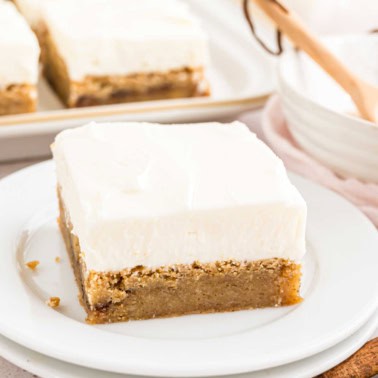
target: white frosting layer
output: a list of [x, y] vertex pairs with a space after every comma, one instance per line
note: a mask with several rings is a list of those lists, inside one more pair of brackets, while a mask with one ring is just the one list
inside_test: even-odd
[[73, 227], [73, 232], [78, 236], [88, 269], [100, 271], [117, 270], [138, 265], [153, 267], [174, 264], [189, 264], [195, 261], [208, 262], [232, 259], [243, 261], [277, 257], [298, 260], [305, 254], [305, 237], [306, 205], [300, 194], [289, 181], [283, 164], [272, 151], [240, 122], [229, 124], [208, 123], [187, 125], [159, 125], [140, 123], [89, 124], [80, 128], [64, 131], [57, 136], [53, 149], [58, 181]]
[[36, 84], [38, 77], [39, 46], [35, 36], [22, 16], [18, 12], [13, 4], [7, 1], [0, 0], [0, 88], [7, 85], [14, 84]]
[[52, 1], [59, 1], [57, 0], [14, 0], [18, 8], [24, 16], [28, 22], [33, 28], [37, 28], [42, 19], [42, 11], [45, 5]]
[[197, 20], [192, 16], [185, 4], [177, 0], [81, 0], [79, 1], [50, 1], [43, 11], [43, 18], [61, 56], [65, 62], [72, 80], [81, 80], [87, 75], [124, 75], [143, 72], [162, 72], [185, 67], [200, 67], [206, 65], [208, 58], [207, 39]]

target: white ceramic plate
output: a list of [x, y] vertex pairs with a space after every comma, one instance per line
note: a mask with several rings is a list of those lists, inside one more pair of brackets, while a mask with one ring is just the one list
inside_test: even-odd
[[[227, 378], [306, 378], [315, 376], [331, 368], [347, 358], [352, 354], [366, 342], [372, 334], [378, 325], [378, 313], [375, 313], [372, 318], [350, 337], [335, 346], [308, 358], [282, 366], [270, 369], [234, 376], [227, 376]], [[38, 353], [17, 344], [0, 335], [0, 354], [9, 361], [18, 366], [37, 375], [42, 378], [121, 378], [136, 378], [136, 376], [124, 375], [86, 368], [60, 361]]]
[[234, 117], [242, 111], [262, 106], [273, 89], [273, 63], [271, 57], [261, 51], [252, 37], [249, 31], [234, 25], [245, 23], [240, 4], [229, 0], [220, 0], [209, 2], [198, 0], [188, 0], [190, 7], [199, 18], [209, 37], [210, 56], [211, 62], [208, 73], [212, 93], [211, 97], [153, 101], [72, 109], [65, 109], [44, 80], [39, 83], [40, 103], [37, 113], [0, 117], [0, 160], [19, 159], [34, 156], [46, 156], [50, 154], [49, 147], [54, 135], [63, 129], [80, 125], [92, 120], [103, 121], [149, 121], [166, 123], [210, 121]]
[[[349, 336], [366, 322], [378, 306], [378, 282], [376, 278], [378, 267], [378, 234], [373, 226], [357, 209], [335, 194], [296, 176], [291, 177], [307, 202], [309, 210], [308, 229], [308, 253], [304, 263], [303, 294], [306, 300], [298, 306], [221, 314], [202, 315], [95, 326], [86, 325], [83, 321], [84, 313], [77, 301], [77, 291], [55, 220], [57, 212], [53, 166], [50, 161], [21, 171], [0, 182], [0, 249], [1, 253], [0, 278], [0, 333], [18, 343], [48, 356], [84, 366], [115, 372], [160, 376], [198, 376], [234, 374], [268, 368], [299, 360], [329, 348]], [[58, 311], [49, 308], [44, 301], [51, 296], [61, 296], [62, 304]], [[37, 258], [41, 263], [36, 273], [25, 267], [25, 262]], [[58, 265], [54, 260], [58, 254], [64, 260]]]

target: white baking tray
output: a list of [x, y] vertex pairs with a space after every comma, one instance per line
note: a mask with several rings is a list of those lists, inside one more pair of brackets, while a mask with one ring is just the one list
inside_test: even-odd
[[256, 45], [245, 26], [240, 3], [232, 0], [210, 0], [205, 2], [200, 0], [187, 0], [193, 11], [200, 19], [209, 36], [211, 64], [208, 74], [213, 94], [208, 98], [200, 98], [153, 101], [72, 109], [65, 109], [61, 103], [45, 81], [41, 79], [39, 86], [39, 110], [35, 113], [0, 117], [0, 161], [48, 156], [49, 152], [49, 145], [56, 133], [66, 128], [77, 126], [93, 120], [100, 121], [150, 121], [168, 123], [174, 123], [230, 119], [245, 110], [261, 106], [273, 89], [273, 62]]

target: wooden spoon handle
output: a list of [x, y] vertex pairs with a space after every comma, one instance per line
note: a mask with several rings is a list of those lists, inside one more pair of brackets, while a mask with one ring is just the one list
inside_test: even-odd
[[353, 355], [343, 362], [330, 370], [320, 375], [315, 378], [343, 378], [347, 377], [366, 378], [370, 378], [377, 374], [378, 374], [378, 337], [367, 343]]
[[284, 33], [296, 46], [306, 52], [314, 60], [347, 92], [353, 97], [353, 96], [360, 82], [351, 71], [317, 38], [302, 24], [297, 16], [291, 11], [286, 8], [276, 0], [253, 0], [272, 20], [280, 31]]

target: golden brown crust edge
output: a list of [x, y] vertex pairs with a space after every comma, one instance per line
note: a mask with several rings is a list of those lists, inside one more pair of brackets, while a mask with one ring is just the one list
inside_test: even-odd
[[34, 85], [26, 84], [12, 84], [0, 89], [0, 115], [8, 115], [26, 113], [35, 112], [37, 104], [36, 99], [37, 99], [36, 88]]
[[72, 234], [70, 226], [66, 219], [64, 207], [60, 199], [60, 212], [59, 223], [79, 288], [81, 302], [88, 315], [87, 322], [92, 324], [176, 316], [189, 314], [234, 311], [246, 309], [291, 305], [301, 302], [299, 294], [301, 271], [300, 265], [285, 259], [270, 259], [248, 262], [225, 261], [212, 263], [195, 263], [188, 265], [177, 265], [152, 269], [139, 266], [117, 272], [91, 272], [85, 275], [85, 266], [77, 237]]

